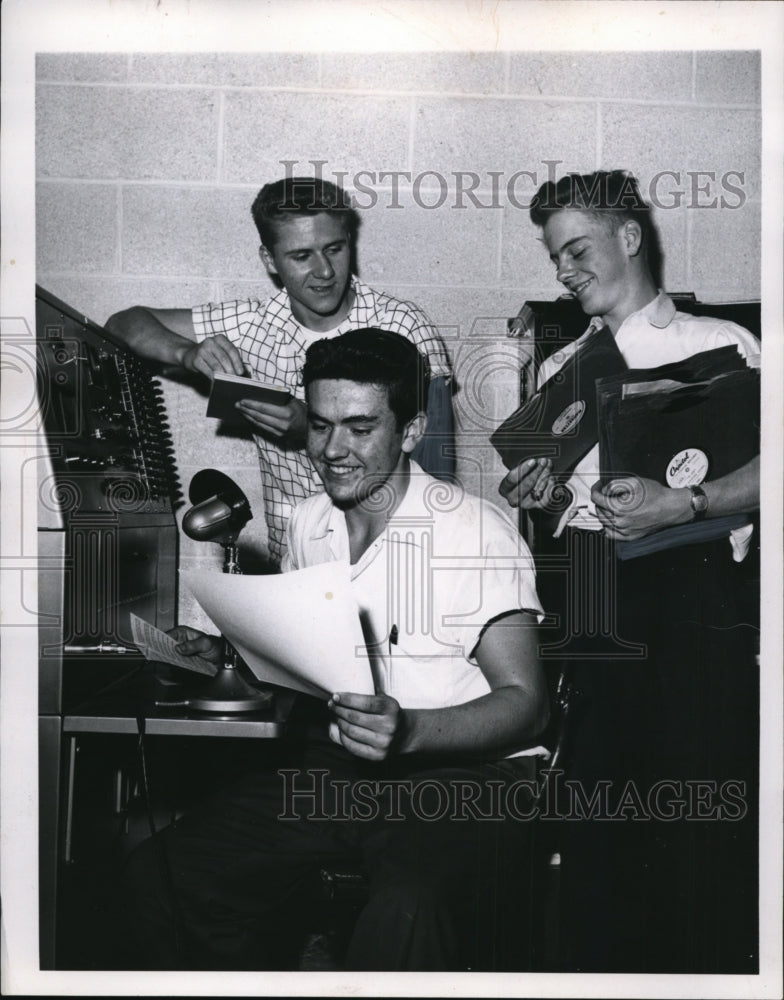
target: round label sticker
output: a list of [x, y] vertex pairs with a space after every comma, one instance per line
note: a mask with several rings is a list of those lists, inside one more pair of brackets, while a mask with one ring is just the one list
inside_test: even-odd
[[585, 409], [585, 401], [579, 400], [567, 406], [555, 420], [552, 427], [552, 433], [557, 436], [562, 436], [571, 432], [576, 428], [583, 416]]
[[709, 464], [707, 456], [702, 450], [691, 448], [678, 452], [668, 463], [666, 474], [667, 486], [674, 488], [680, 488], [699, 484], [703, 482], [707, 474]]

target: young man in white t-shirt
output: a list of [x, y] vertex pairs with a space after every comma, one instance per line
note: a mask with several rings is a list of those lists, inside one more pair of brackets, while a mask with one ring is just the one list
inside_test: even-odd
[[[425, 428], [426, 361], [407, 339], [392, 332], [369, 328], [318, 342], [309, 349], [303, 375], [308, 405], [307, 447], [326, 491], [299, 504], [289, 523], [288, 572], [336, 559], [347, 562], [375, 682], [375, 693], [333, 692], [327, 704], [301, 695], [297, 707], [309, 720], [301, 739], [290, 741], [291, 766], [276, 773], [262, 766], [137, 849], [126, 872], [134, 926], [145, 968], [282, 968], [269, 936], [289, 912], [306, 921], [312, 901], [305, 888], [323, 865], [348, 858], [363, 861], [369, 875], [369, 898], [358, 914], [346, 957], [349, 970], [456, 971], [467, 968], [527, 971], [531, 963], [530, 940], [538, 911], [527, 898], [539, 741], [550, 711], [537, 649], [537, 621], [542, 618], [530, 553], [511, 520], [489, 503], [434, 480], [409, 460]], [[181, 654], [220, 656], [218, 639], [184, 628], [175, 632]], [[168, 859], [168, 883], [158, 851]]]

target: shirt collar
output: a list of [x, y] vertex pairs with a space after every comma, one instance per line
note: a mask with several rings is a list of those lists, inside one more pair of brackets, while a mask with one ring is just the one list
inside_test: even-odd
[[[282, 288], [269, 298], [265, 322], [284, 331], [290, 340], [300, 343], [302, 326], [293, 313], [289, 294], [286, 288]], [[355, 311], [361, 307], [367, 311], [369, 307], [368, 298], [368, 289], [352, 274], [349, 279], [349, 284], [353, 294], [353, 302], [346, 316], [335, 329], [339, 330], [347, 323], [352, 329], [356, 322]], [[303, 342], [301, 347], [305, 349], [307, 345]]]
[[665, 293], [660, 291], [657, 296], [640, 311], [653, 326], [658, 328], [663, 329], [670, 325], [676, 314], [676, 307], [672, 299]]
[[643, 307], [627, 317], [621, 327], [633, 317], [639, 316], [644, 317], [652, 327], [664, 329], [670, 325], [676, 314], [676, 307], [672, 299], [664, 292], [660, 291], [657, 296]]
[[[669, 326], [676, 314], [676, 306], [672, 299], [664, 292], [660, 291], [657, 296], [643, 307], [628, 316], [621, 325], [621, 329], [629, 319], [638, 315], [645, 317], [652, 326], [663, 329]], [[586, 335], [595, 330], [601, 329], [603, 325], [601, 317], [596, 316], [592, 318]]]
[[356, 276], [352, 275], [351, 282], [354, 298], [351, 309], [347, 317], [351, 319], [353, 323], [371, 324], [375, 311], [375, 303], [374, 296], [370, 288], [362, 283]]
[[[400, 519], [420, 518], [428, 514], [429, 509], [425, 499], [425, 492], [432, 479], [415, 461], [409, 459], [410, 473], [406, 494], [394, 514], [388, 520], [388, 524]], [[346, 532], [345, 514], [329, 500], [312, 529], [310, 537], [314, 540], [322, 539], [337, 531]], [[385, 538], [385, 533], [381, 532], [380, 539]]]

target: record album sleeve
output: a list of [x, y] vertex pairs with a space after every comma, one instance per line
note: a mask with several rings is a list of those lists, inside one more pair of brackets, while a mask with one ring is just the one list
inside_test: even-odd
[[524, 460], [533, 457], [548, 457], [552, 459], [552, 472], [556, 474], [569, 472], [598, 441], [596, 379], [622, 373], [628, 369], [609, 328], [605, 326], [587, 337], [560, 369], [548, 379], [528, 401], [505, 420], [490, 437], [490, 441], [509, 470]]
[[[699, 485], [708, 480], [715, 480], [744, 466], [760, 452], [760, 378], [758, 369], [748, 368], [734, 346], [703, 353], [680, 363], [647, 370], [630, 370], [619, 378], [599, 379], [597, 386], [601, 482], [606, 485], [615, 478], [638, 476], [675, 489]], [[748, 514], [736, 514], [718, 518], [707, 518], [655, 532], [639, 540], [616, 543], [616, 554], [625, 559], [667, 548], [719, 538], [749, 522]]]

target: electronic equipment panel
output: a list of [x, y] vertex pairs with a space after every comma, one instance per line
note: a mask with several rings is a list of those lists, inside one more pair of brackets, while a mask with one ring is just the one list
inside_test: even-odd
[[38, 395], [46, 436], [46, 454], [39, 477], [39, 705], [42, 714], [61, 714], [64, 702], [72, 702], [111, 681], [133, 653], [129, 616], [131, 611], [164, 629], [176, 624], [177, 532], [174, 510], [181, 500], [163, 394], [153, 368], [112, 342], [108, 333], [44, 290], [37, 288]]

